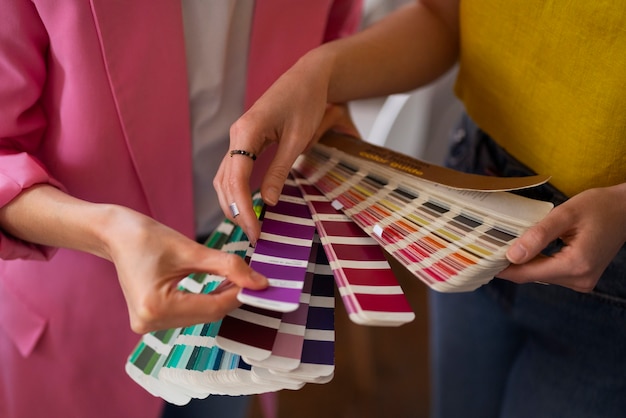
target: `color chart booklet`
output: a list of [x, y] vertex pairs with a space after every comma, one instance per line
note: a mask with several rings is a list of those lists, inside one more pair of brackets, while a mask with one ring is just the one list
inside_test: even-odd
[[526, 198], [510, 192], [514, 190], [532, 187], [545, 183], [550, 177], [541, 175], [505, 178], [467, 174], [421, 161], [346, 135], [332, 133], [325, 136], [306, 154], [300, 156], [292, 169], [318, 189], [333, 206], [345, 214], [415, 276], [435, 290], [445, 292], [471, 291], [486, 283], [509, 264], [504, 254], [512, 242], [526, 230], [547, 215], [553, 207], [552, 203]]

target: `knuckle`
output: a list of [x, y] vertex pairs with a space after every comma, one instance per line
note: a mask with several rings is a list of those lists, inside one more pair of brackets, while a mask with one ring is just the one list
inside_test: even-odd
[[579, 259], [579, 260], [571, 264], [571, 274], [579, 280], [584, 280], [592, 275], [594, 271], [592, 264], [588, 261]]
[[599, 275], [591, 262], [582, 260], [572, 264], [571, 270], [571, 274], [574, 280], [575, 285], [572, 287], [579, 292], [588, 293], [594, 289], [599, 277]]
[[247, 128], [248, 124], [247, 122], [248, 118], [247, 114], [244, 114], [235, 122], [230, 126], [229, 133], [231, 137], [236, 137], [242, 135], [244, 135], [250, 130]]
[[226, 253], [228, 254], [224, 254], [223, 259], [225, 266], [230, 273], [231, 273], [239, 268], [240, 264], [242, 261], [240, 257], [234, 254], [232, 254]]
[[547, 230], [542, 224], [538, 224], [527, 231], [523, 238], [526, 243], [532, 248], [536, 248], [541, 246], [545, 236], [547, 235]]
[[154, 298], [148, 297], [138, 303], [134, 311], [134, 314], [131, 318], [131, 328], [134, 332], [141, 333], [148, 332], [156, 328], [156, 326], [163, 315], [163, 310], [160, 304], [159, 305]]
[[132, 331], [137, 334], [144, 334], [149, 332], [153, 329], [147, 325], [149, 324], [146, 324], [140, 321], [135, 318], [131, 318], [131, 322], [130, 326]]
[[291, 164], [286, 164], [282, 162], [275, 162], [267, 173], [266, 176], [267, 180], [274, 183], [283, 183], [288, 176], [291, 169]]
[[225, 179], [225, 182], [226, 184], [231, 190], [236, 187], [239, 183], [237, 179], [233, 177], [229, 177]]

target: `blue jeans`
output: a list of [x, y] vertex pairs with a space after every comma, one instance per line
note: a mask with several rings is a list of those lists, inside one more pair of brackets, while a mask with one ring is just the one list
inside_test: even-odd
[[192, 399], [189, 404], [182, 406], [177, 406], [166, 402], [161, 418], [244, 418], [248, 416], [248, 410], [251, 399], [251, 396], [237, 396], [215, 395], [211, 395], [204, 399]]
[[[518, 285], [497, 278], [473, 292], [450, 294], [429, 292], [430, 301], [432, 418], [553, 417], [626, 417], [626, 246], [623, 247], [604, 273], [593, 292], [585, 294], [554, 285], [528, 284]], [[530, 175], [531, 171], [515, 160], [465, 117], [457, 128], [446, 164], [452, 168], [473, 173], [506, 176]], [[567, 198], [549, 184], [519, 193], [535, 198], [561, 204]], [[561, 242], [555, 242], [546, 252], [558, 251]]]

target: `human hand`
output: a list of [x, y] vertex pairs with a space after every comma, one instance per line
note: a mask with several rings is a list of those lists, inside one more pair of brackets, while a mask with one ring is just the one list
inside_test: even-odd
[[[273, 205], [277, 203], [280, 192], [292, 166], [298, 156], [319, 139], [322, 134], [331, 129], [347, 134], [359, 136], [346, 104], [326, 104], [326, 89], [321, 82], [302, 83], [300, 79], [287, 72], [230, 128], [230, 150], [244, 150], [258, 155], [272, 144], [277, 144], [276, 152], [261, 182], [261, 196], [266, 204]], [[253, 170], [253, 160], [244, 156], [226, 154], [213, 181], [224, 214], [242, 228], [250, 240], [255, 243], [260, 233], [260, 226], [256, 215], [252, 209], [251, 193], [249, 183]], [[230, 206], [235, 201], [240, 212], [236, 217], [231, 213]]]
[[[208, 248], [149, 218], [124, 208], [116, 208], [116, 214], [106, 231], [107, 252], [117, 271], [119, 281], [127, 303], [131, 328], [138, 333], [216, 321], [240, 305], [236, 295], [242, 287], [260, 289], [267, 286], [267, 279], [250, 268], [240, 256]], [[178, 290], [177, 285], [180, 280], [192, 273], [203, 272], [218, 275], [228, 279], [210, 294], [195, 294]]]
[[[524, 233], [507, 251], [507, 257], [513, 264], [501, 272], [498, 277], [519, 283], [536, 282], [560, 285], [581, 292], [591, 291], [612, 259], [626, 241], [626, 183], [615, 186], [587, 190], [573, 197], [564, 203], [554, 208], [544, 219]], [[561, 251], [548, 257], [539, 254], [551, 242], [558, 238], [565, 244]]]

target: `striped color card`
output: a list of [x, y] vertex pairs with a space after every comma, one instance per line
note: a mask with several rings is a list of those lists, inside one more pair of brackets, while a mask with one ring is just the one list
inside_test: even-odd
[[130, 356], [125, 366], [125, 370], [130, 377], [147, 391], [154, 396], [160, 397], [170, 403], [177, 405], [183, 405], [188, 403], [192, 397], [184, 388], [170, 385], [166, 382], [160, 380], [158, 375], [171, 349], [174, 340], [178, 334], [179, 329], [166, 330], [168, 331], [150, 333], [144, 335]]
[[[286, 372], [270, 369], [269, 371], [280, 376], [285, 376], [305, 382], [318, 383], [326, 383], [332, 379], [335, 365], [334, 360], [335, 335], [334, 328], [334, 277], [324, 268], [318, 269], [316, 264], [311, 290], [311, 295], [300, 365], [296, 369]], [[318, 251], [318, 255], [325, 252]]]
[[[272, 350], [284, 313], [274, 310], [243, 304], [242, 306], [232, 311], [224, 317], [220, 331], [216, 337], [216, 344], [222, 349], [245, 356], [249, 359], [259, 361], [264, 360], [271, 356]], [[250, 246], [244, 258], [249, 263], [254, 252], [254, 248]], [[265, 211], [262, 211], [260, 220], [264, 222]]]
[[301, 197], [287, 195], [283, 193], [275, 206], [265, 208], [260, 237], [256, 244], [250, 262], [252, 268], [268, 277], [269, 287], [261, 290], [242, 289], [238, 297], [241, 302], [251, 306], [282, 312], [288, 312], [296, 310], [299, 305], [313, 239], [315, 227], [306, 203]]
[[244, 361], [239, 354], [226, 351], [215, 345], [215, 337], [220, 323], [212, 323], [185, 328], [177, 337], [176, 342], [158, 376], [162, 381], [174, 386], [184, 388], [196, 398], [202, 398], [212, 394], [231, 395], [238, 395], [258, 393], [283, 389], [281, 385], [274, 384], [261, 385], [252, 381], [251, 366]]
[[368, 235], [343, 213], [333, 207], [323, 194], [297, 173], [292, 173], [299, 188], [308, 204], [322, 242], [346, 309], [352, 321], [365, 325], [396, 326], [413, 321], [415, 316], [382, 250], [376, 241]]
[[225, 316], [216, 339], [217, 345], [225, 350], [238, 353], [250, 359], [260, 361], [266, 359], [271, 355], [275, 340], [280, 326], [283, 313], [272, 310], [259, 308], [247, 305], [243, 305]]
[[507, 249], [518, 236], [548, 213], [552, 209], [552, 204], [525, 198], [508, 192], [483, 192], [453, 189], [412, 176], [397, 170], [346, 154], [341, 151], [318, 144], [311, 152], [299, 158], [293, 169], [303, 176], [330, 200], [333, 207], [346, 215], [412, 273], [433, 289], [446, 292], [470, 291], [488, 282], [500, 271], [508, 265], [505, 255]]
[[220, 367], [230, 370], [234, 368], [238, 362], [238, 357], [233, 361], [225, 358], [225, 353], [215, 346], [215, 335], [220, 326], [219, 322], [203, 324], [182, 328], [176, 338], [175, 342], [158, 374], [159, 379], [163, 382], [175, 387], [182, 387], [195, 398], [203, 398], [217, 390], [208, 383], [204, 381], [202, 373], [208, 370], [213, 370], [216, 364]]
[[283, 371], [289, 371], [298, 367], [300, 363], [308, 313], [310, 296], [317, 252], [324, 250], [318, 249], [315, 244], [312, 249], [311, 254], [299, 307], [293, 312], [284, 313], [274, 341], [270, 356], [260, 361], [244, 356], [244, 360], [253, 366], [253, 373], [256, 368], [266, 368]]

